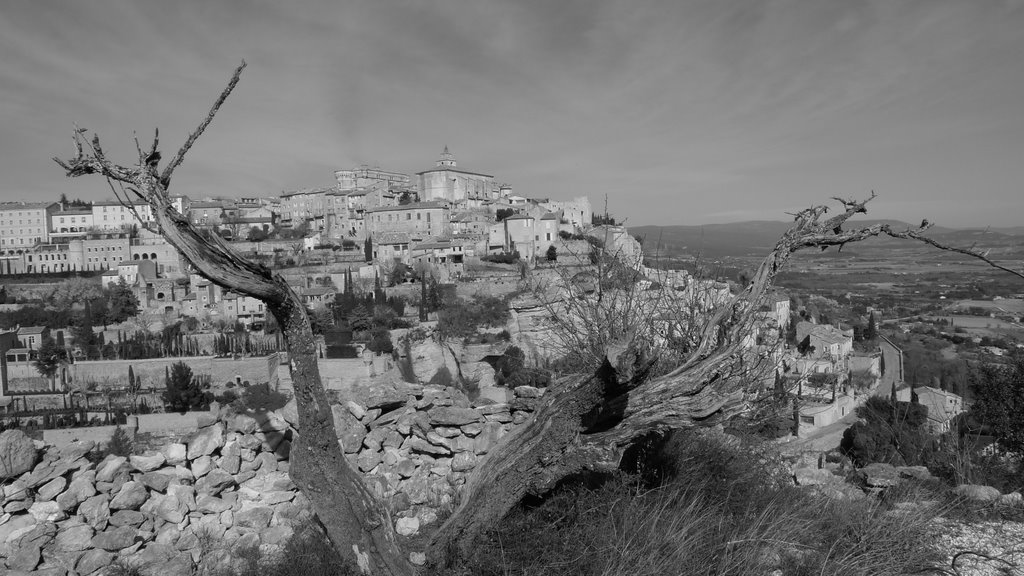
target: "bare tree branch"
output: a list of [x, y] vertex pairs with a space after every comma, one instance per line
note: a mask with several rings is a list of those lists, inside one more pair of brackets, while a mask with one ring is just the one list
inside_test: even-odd
[[[200, 124], [195, 131], [191, 133], [186, 141], [172, 160], [168, 163], [159, 179], [161, 184], [165, 188], [169, 187], [170, 179], [173, 172], [183, 161], [186, 154], [195, 142], [202, 134], [212, 121], [219, 109], [238, 83], [241, 74], [246, 65], [244, 59], [234, 72], [227, 86], [222, 92], [211, 108], [206, 117]], [[156, 153], [157, 140], [155, 137], [152, 155]]]

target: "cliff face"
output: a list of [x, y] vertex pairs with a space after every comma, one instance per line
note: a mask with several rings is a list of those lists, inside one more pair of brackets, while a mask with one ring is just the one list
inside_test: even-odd
[[[177, 574], [228, 568], [239, 561], [233, 551], [243, 547], [259, 547], [264, 554], [278, 553], [290, 536], [311, 524], [312, 514], [308, 501], [289, 479], [289, 454], [296, 416], [294, 403], [279, 410], [260, 414], [223, 411], [200, 418], [198, 429], [182, 443], [169, 443], [157, 450], [127, 457], [109, 456], [96, 463], [87, 457], [95, 447], [93, 442], [75, 443], [63, 448], [43, 447], [9, 471], [14, 479], [4, 486], [0, 520], [0, 560], [11, 575], [30, 571], [61, 576], [98, 574], [118, 558], [146, 574]], [[363, 473], [372, 490], [389, 504], [399, 535], [414, 536], [422, 526], [436, 522], [440, 508], [451, 505], [474, 468], [513, 426], [526, 420], [543, 391], [526, 387], [517, 390], [511, 403], [480, 402], [476, 407], [457, 389], [396, 383], [389, 386], [359, 387], [348, 391], [332, 408], [340, 442], [352, 465]], [[17, 431], [5, 434], [24, 451], [26, 437]]]

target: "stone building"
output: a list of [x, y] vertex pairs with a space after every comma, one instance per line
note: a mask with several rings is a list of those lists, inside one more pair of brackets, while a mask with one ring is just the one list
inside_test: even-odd
[[366, 211], [366, 225], [368, 233], [371, 237], [383, 233], [405, 233], [420, 239], [432, 238], [436, 239], [447, 238], [451, 236], [450, 213], [448, 206], [441, 202], [424, 202], [397, 206], [390, 206], [370, 209]]
[[435, 168], [421, 172], [416, 173], [417, 181], [417, 188], [420, 200], [426, 202], [443, 200], [456, 204], [463, 204], [468, 200], [474, 200], [481, 201], [490, 199], [497, 194], [499, 188], [495, 181], [495, 176], [458, 169], [454, 155], [450, 153], [446, 146]]
[[59, 206], [56, 202], [1, 202], [0, 207], [0, 256], [13, 256], [22, 254], [35, 245], [48, 242], [52, 215], [58, 210]]

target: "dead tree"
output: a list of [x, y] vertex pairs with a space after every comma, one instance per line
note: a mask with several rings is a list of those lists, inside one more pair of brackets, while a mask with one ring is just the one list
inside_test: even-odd
[[[609, 341], [601, 368], [594, 373], [563, 377], [550, 388], [532, 419], [506, 437], [469, 479], [460, 506], [435, 534], [427, 551], [434, 560], [442, 561], [453, 551], [466, 550], [476, 536], [497, 522], [528, 493], [543, 493], [564, 477], [583, 470], [616, 467], [626, 446], [651, 433], [723, 423], [748, 409], [752, 397], [746, 382], [734, 372], [744, 352], [743, 338], [753, 324], [759, 303], [790, 256], [799, 249], [835, 247], [881, 235], [922, 241], [941, 249], [964, 253], [1024, 278], [1024, 274], [997, 264], [975, 249], [954, 249], [922, 235], [929, 224], [899, 232], [884, 223], [845, 231], [848, 219], [866, 211], [866, 201], [840, 200], [842, 211], [828, 218], [826, 206], [811, 207], [796, 214], [793, 226], [769, 252], [746, 287], [704, 320], [692, 347], [679, 366], [659, 376], [650, 376], [651, 362], [638, 347]], [[137, 144], [138, 164], [129, 167], [116, 164], [106, 157], [97, 135], [88, 140], [83, 129], [74, 132], [77, 155], [69, 160], [55, 159], [71, 177], [93, 174], [104, 176], [115, 194], [130, 207], [129, 194], [151, 205], [159, 232], [205, 277], [222, 287], [263, 300], [280, 326], [286, 340], [299, 415], [298, 435], [292, 449], [291, 473], [298, 487], [307, 495], [337, 550], [357, 563], [365, 574], [409, 575], [415, 571], [397, 540], [389, 514], [343, 457], [337, 438], [330, 409], [317, 366], [317, 352], [309, 317], [300, 299], [283, 278], [264, 266], [241, 258], [216, 235], [203, 235], [171, 204], [168, 192], [172, 174], [238, 82], [244, 61], [207, 115], [170, 162], [161, 171], [158, 133], [147, 151]]]

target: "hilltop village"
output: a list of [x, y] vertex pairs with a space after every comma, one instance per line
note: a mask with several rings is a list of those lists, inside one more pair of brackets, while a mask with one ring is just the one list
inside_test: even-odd
[[[742, 288], [742, 283], [695, 277], [685, 271], [647, 268], [640, 243], [608, 214], [595, 214], [587, 196], [564, 201], [523, 197], [492, 175], [462, 169], [446, 146], [432, 168], [410, 175], [365, 166], [335, 171], [333, 186], [284, 192], [277, 197], [229, 199], [174, 197], [174, 207], [201, 230], [287, 277], [312, 313], [320, 341], [321, 370], [329, 387], [340, 389], [392, 379], [471, 384], [475, 392], [504, 402], [516, 384], [541, 386], [566, 358], [565, 331], [582, 327], [588, 312], [570, 304], [574, 295], [593, 295], [601, 283], [633, 296], [619, 300], [635, 318], [652, 319], [643, 329], [670, 363], [680, 335]], [[111, 424], [139, 411], [170, 412], [175, 401], [167, 393], [174, 365], [185, 364], [203, 389], [192, 408], [235, 399], [249, 384], [288, 389], [283, 340], [260, 300], [223, 289], [196, 274], [157, 231], [149, 204], [114, 201], [87, 202], [62, 201], [0, 203], [0, 278], [6, 278], [0, 344], [3, 383], [0, 400], [8, 425]], [[789, 295], [774, 291], [747, 337], [750, 352], [771, 359], [758, 374], [767, 389], [782, 386], [800, 399], [785, 417], [796, 431], [826, 427], [849, 415], [872, 394], [888, 396], [903, 378], [896, 369], [902, 362], [898, 348], [883, 337], [880, 345], [854, 346], [861, 338], [850, 325], [832, 325], [794, 306]], [[943, 409], [931, 411], [932, 427], [939, 432], [963, 409], [962, 399], [954, 393], [927, 387], [927, 401]], [[602, 277], [599, 257], [608, 257], [628, 273]], [[869, 343], [878, 343], [875, 317], [872, 312]]]

